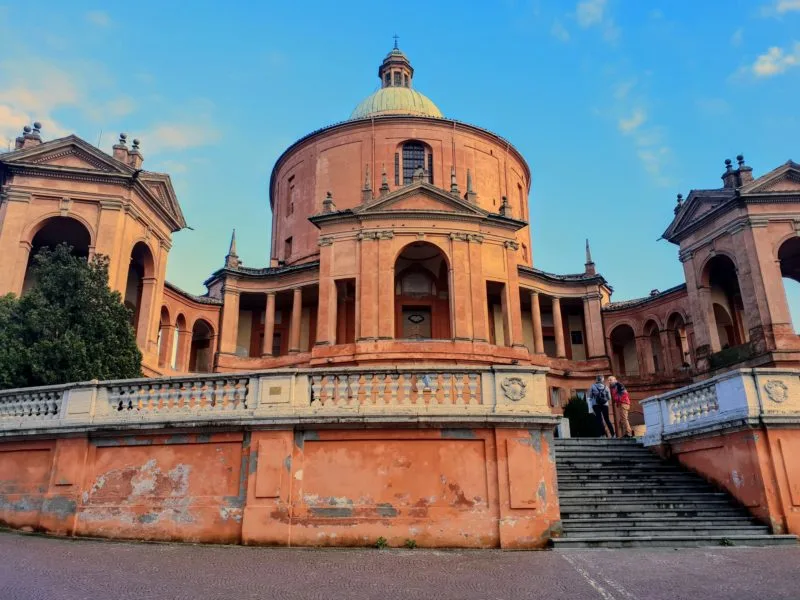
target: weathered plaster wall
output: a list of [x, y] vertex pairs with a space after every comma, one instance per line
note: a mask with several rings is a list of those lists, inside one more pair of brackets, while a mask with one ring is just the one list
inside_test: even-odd
[[203, 542], [290, 545], [371, 545], [381, 536], [394, 546], [413, 538], [419, 546], [541, 548], [560, 527], [551, 432], [540, 429], [482, 429], [274, 430], [93, 436], [0, 444], [0, 522], [13, 527], [25, 527], [62, 535]]

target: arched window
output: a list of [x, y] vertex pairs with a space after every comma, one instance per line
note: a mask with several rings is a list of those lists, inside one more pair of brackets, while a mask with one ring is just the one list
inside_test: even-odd
[[214, 350], [213, 345], [214, 335], [214, 331], [210, 324], [203, 319], [198, 319], [193, 326], [192, 331], [189, 367], [189, 372], [211, 372], [213, 367], [213, 358]]
[[412, 183], [414, 176], [418, 169], [422, 169], [424, 173], [424, 180], [433, 184], [433, 156], [432, 151], [421, 142], [414, 141], [410, 141], [403, 144], [402, 149], [402, 164], [403, 184], [406, 185]]

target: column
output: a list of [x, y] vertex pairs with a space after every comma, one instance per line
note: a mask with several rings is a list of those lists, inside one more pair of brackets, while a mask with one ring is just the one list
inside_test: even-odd
[[159, 367], [169, 367], [173, 348], [174, 334], [176, 327], [169, 324], [160, 327], [160, 343], [158, 363]]
[[605, 356], [604, 336], [603, 333], [601, 307], [601, 297], [599, 293], [586, 295], [583, 300], [584, 316], [584, 323], [586, 343], [586, 349], [587, 359]]
[[472, 309], [473, 335], [474, 340], [484, 342], [488, 341], [488, 314], [486, 285], [482, 271], [482, 247], [483, 237], [476, 234], [468, 235], [469, 246], [470, 284]]
[[356, 318], [358, 325], [358, 339], [377, 339], [378, 333], [378, 243], [363, 235], [359, 239], [358, 246], [360, 254], [360, 266], [359, 278], [357, 282], [357, 293], [359, 298], [358, 311]]
[[6, 187], [2, 201], [4, 213], [3, 225], [0, 229], [0, 254], [3, 258], [0, 262], [0, 296], [10, 292], [21, 296], [23, 283], [30, 251], [30, 243], [26, 247], [20, 242], [27, 242], [31, 240], [23, 240], [22, 236], [25, 228], [28, 224], [28, 213], [31, 197], [30, 193], [21, 191]]
[[702, 287], [698, 289], [699, 307], [699, 312], [703, 314], [699, 322], [700, 327], [704, 324], [706, 329], [704, 337], [709, 341], [710, 351], [713, 353], [721, 350], [721, 344], [715, 316], [713, 310], [713, 305], [711, 299], [711, 289], [708, 287]]
[[320, 278], [319, 285], [317, 315], [317, 333], [315, 345], [333, 345], [337, 343], [337, 317], [338, 295], [337, 285], [335, 280], [326, 278]]
[[393, 236], [393, 232], [381, 232], [376, 243], [378, 254], [378, 335], [379, 339], [395, 339], [395, 297]]
[[188, 368], [191, 348], [191, 331], [187, 329], [183, 330], [178, 329], [178, 344], [174, 369], [179, 372], [187, 372]]
[[470, 289], [469, 245], [464, 234], [450, 234], [451, 248], [450, 280], [452, 336], [458, 340], [471, 340], [473, 336], [473, 324], [472, 303]]
[[150, 352], [148, 341], [150, 328], [150, 322], [154, 299], [157, 281], [155, 277], [146, 277], [142, 279], [142, 291], [138, 311], [137, 334], [137, 343], [144, 354]]
[[262, 348], [262, 356], [272, 356], [275, 321], [275, 304], [276, 292], [268, 292], [266, 295], [265, 322], [263, 343]]
[[556, 356], [560, 358], [565, 358], [566, 356], [565, 344], [563, 327], [560, 300], [558, 297], [553, 297], [552, 301], [553, 323], [556, 348]]
[[539, 295], [538, 291], [531, 291], [531, 307], [534, 345], [534, 352], [538, 354], [544, 353], [543, 336], [542, 330], [541, 315]]
[[674, 346], [674, 342], [671, 338], [673, 337], [667, 329], [659, 332], [662, 351], [663, 371], [669, 375], [681, 365], [674, 365], [674, 355], [671, 348]]
[[289, 339], [289, 353], [298, 353], [300, 350], [300, 334], [302, 310], [302, 288], [298, 287], [293, 289], [293, 300], [290, 324]]
[[508, 282], [506, 286], [509, 327], [508, 326], [510, 339], [506, 339], [506, 345], [525, 348], [522, 323], [520, 297], [518, 279], [518, 275], [517, 252], [519, 248], [519, 244], [515, 241], [506, 241], [505, 244], [508, 274]]
[[235, 354], [238, 334], [239, 306], [239, 291], [226, 284], [223, 289], [223, 299], [222, 318], [219, 348], [220, 353], [225, 354]]
[[640, 369], [640, 375], [653, 374], [655, 371], [651, 344], [649, 336], [635, 336], [635, 342]]

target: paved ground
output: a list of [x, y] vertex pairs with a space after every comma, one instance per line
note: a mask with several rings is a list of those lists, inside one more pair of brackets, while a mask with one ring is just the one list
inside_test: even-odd
[[534, 552], [397, 550], [308, 550], [77, 541], [0, 533], [0, 600], [213, 599], [327, 599], [432, 600], [503, 599], [638, 600], [797, 599], [800, 595], [800, 547], [763, 549], [749, 548], [719, 548], [680, 550], [637, 550]]

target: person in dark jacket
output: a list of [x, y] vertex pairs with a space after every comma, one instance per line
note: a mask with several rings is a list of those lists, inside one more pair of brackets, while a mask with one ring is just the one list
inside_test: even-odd
[[597, 375], [596, 380], [589, 390], [588, 397], [593, 411], [596, 417], [601, 432], [604, 432], [606, 437], [615, 437], [614, 428], [609, 417], [609, 404], [611, 397], [609, 390], [605, 385], [603, 375]]

